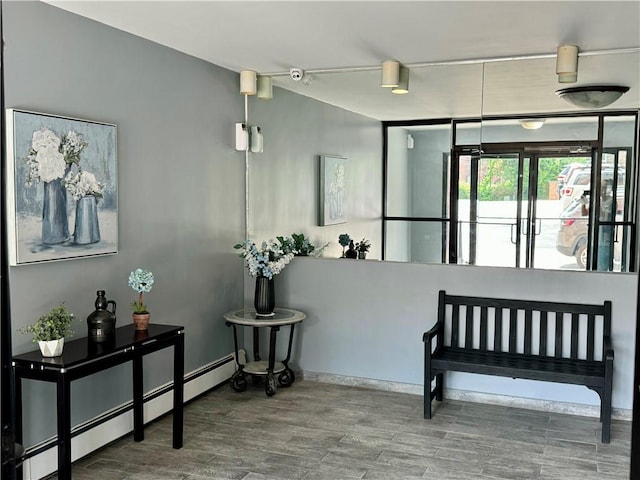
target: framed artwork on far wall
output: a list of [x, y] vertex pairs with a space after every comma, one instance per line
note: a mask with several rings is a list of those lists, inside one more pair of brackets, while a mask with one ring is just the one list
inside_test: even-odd
[[7, 206], [9, 258], [11, 266], [118, 253], [117, 125], [9, 108], [6, 113], [7, 135]]
[[347, 193], [346, 189], [347, 159], [342, 157], [331, 155], [320, 155], [320, 196], [319, 203], [320, 207], [319, 218], [319, 225], [324, 226], [336, 224], [346, 223], [347, 219]]

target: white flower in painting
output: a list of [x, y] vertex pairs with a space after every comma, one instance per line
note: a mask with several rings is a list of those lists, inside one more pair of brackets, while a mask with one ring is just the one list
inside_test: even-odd
[[64, 180], [65, 187], [72, 196], [76, 200], [88, 195], [93, 195], [97, 197], [102, 197], [102, 192], [105, 184], [98, 182], [94, 174], [86, 171], [80, 171], [75, 174], [71, 172], [68, 173]]
[[64, 177], [73, 164], [79, 164], [81, 153], [88, 144], [83, 141], [82, 135], [70, 130], [60, 138], [50, 128], [43, 128], [33, 132], [31, 148], [26, 159], [28, 170], [26, 181], [26, 186], [43, 181], [47, 182]]
[[41, 128], [43, 129], [34, 132], [32, 139], [32, 149], [38, 152], [42, 149], [53, 148], [57, 150], [59, 149], [61, 141], [60, 139], [54, 132], [47, 128]]
[[38, 175], [41, 180], [45, 182], [49, 182], [56, 179], [62, 178], [64, 175], [66, 164], [64, 157], [56, 148], [50, 146], [48, 147], [40, 148], [35, 156], [35, 160], [38, 166]]

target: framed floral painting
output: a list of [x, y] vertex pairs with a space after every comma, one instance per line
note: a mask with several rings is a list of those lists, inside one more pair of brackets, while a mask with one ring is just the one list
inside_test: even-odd
[[10, 265], [18, 265], [118, 253], [117, 185], [117, 138], [116, 125], [15, 109], [7, 109], [7, 209]]
[[346, 158], [329, 155], [320, 155], [320, 185], [319, 189], [320, 195], [319, 203], [320, 207], [319, 212], [319, 225], [324, 226], [343, 223], [347, 222], [346, 187], [345, 179], [346, 177]]

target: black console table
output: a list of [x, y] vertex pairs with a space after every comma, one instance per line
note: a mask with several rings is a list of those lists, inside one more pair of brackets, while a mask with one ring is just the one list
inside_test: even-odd
[[150, 324], [147, 331], [136, 331], [132, 324], [115, 329], [115, 339], [109, 343], [96, 343], [86, 338], [65, 342], [63, 355], [50, 358], [42, 357], [39, 350], [33, 351], [13, 357], [13, 366], [15, 377], [16, 407], [16, 441], [22, 442], [22, 378], [52, 382], [56, 384], [57, 418], [58, 480], [71, 480], [71, 420], [70, 416], [71, 392], [70, 385], [72, 381], [132, 360], [133, 376], [133, 397], [134, 441], [142, 441], [144, 437], [143, 404], [143, 355], [174, 346], [173, 428], [173, 448], [178, 449], [183, 445], [183, 387], [184, 365], [184, 327], [168, 325]]

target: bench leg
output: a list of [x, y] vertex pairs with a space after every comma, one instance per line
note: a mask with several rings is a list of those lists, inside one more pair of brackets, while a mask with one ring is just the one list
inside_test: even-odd
[[423, 413], [424, 419], [431, 419], [432, 415], [431, 406], [431, 402], [432, 398], [431, 393], [431, 384], [432, 376], [430, 358], [431, 351], [430, 350], [430, 343], [425, 342], [424, 349], [424, 358], [423, 399], [424, 406], [423, 407]]
[[431, 419], [432, 415], [431, 406], [431, 375], [430, 371], [425, 370], [424, 383], [423, 399], [424, 405], [424, 419]]
[[612, 410], [612, 380], [613, 366], [611, 361], [611, 365], [607, 364], [605, 371], [605, 384], [601, 398], [601, 405], [602, 439], [602, 443], [610, 443], [611, 418]]
[[440, 373], [436, 375], [435, 400], [439, 401], [443, 401], [443, 385], [444, 373]]

